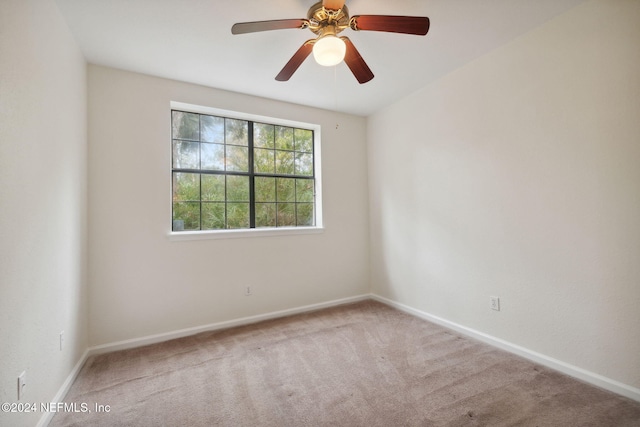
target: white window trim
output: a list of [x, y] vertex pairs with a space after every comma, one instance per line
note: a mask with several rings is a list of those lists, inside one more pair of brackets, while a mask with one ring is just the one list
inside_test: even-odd
[[182, 241], [199, 240], [220, 239], [243, 238], [267, 237], [291, 235], [298, 235], [319, 234], [324, 232], [324, 228], [315, 226], [317, 227], [290, 227], [268, 228], [242, 229], [203, 230], [176, 232], [169, 231], [168, 235], [168, 239], [172, 241]]
[[[284, 126], [309, 129], [314, 131], [314, 173], [316, 196], [315, 203], [316, 225], [311, 227], [283, 227], [244, 229], [203, 230], [173, 232], [170, 228], [166, 235], [170, 241], [180, 241], [218, 239], [277, 236], [312, 234], [324, 233], [322, 209], [321, 148], [321, 125], [308, 123], [233, 111], [179, 102], [170, 101], [170, 110], [178, 110], [202, 114], [206, 114], [236, 119], [246, 120]], [[172, 212], [171, 201], [173, 196], [171, 187], [172, 183], [171, 174], [169, 174], [169, 180], [168, 219], [167, 224], [172, 224]], [[172, 140], [171, 126], [169, 126], [169, 140]], [[172, 167], [171, 158], [169, 155], [169, 171]], [[172, 144], [168, 144], [169, 150]]]

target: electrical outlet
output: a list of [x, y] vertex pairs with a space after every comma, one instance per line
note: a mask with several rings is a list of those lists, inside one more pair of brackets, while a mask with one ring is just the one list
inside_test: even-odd
[[17, 381], [17, 400], [19, 400], [23, 399], [26, 391], [26, 371], [24, 371], [18, 376]]
[[59, 350], [61, 351], [63, 350], [64, 336], [64, 331], [61, 331], [59, 335]]
[[499, 297], [490, 297], [490, 307], [491, 309], [496, 311], [500, 311], [500, 301]]
[[246, 286], [245, 289], [245, 296], [251, 296], [252, 294], [252, 290], [251, 286]]

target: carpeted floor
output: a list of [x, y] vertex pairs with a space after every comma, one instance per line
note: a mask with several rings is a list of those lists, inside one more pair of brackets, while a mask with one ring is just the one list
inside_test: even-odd
[[[474, 340], [461, 337], [449, 330], [372, 301], [368, 301], [222, 331], [204, 333], [149, 346], [90, 357], [64, 401], [84, 405], [93, 412], [59, 412], [49, 426], [471, 426], [640, 426], [640, 403], [591, 386]], [[110, 412], [95, 412], [95, 404], [110, 406]]]

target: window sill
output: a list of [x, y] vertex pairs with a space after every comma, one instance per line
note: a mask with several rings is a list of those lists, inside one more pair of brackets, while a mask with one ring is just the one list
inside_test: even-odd
[[192, 231], [176, 232], [169, 232], [167, 238], [172, 241], [210, 240], [215, 239], [246, 238], [283, 236], [294, 235], [319, 234], [324, 232], [324, 228], [320, 227], [283, 227], [281, 228], [249, 229], [233, 230]]

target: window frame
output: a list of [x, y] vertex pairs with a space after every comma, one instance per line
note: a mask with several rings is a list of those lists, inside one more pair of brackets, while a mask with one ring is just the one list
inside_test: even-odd
[[[324, 231], [322, 209], [321, 149], [321, 127], [317, 124], [296, 121], [234, 111], [179, 102], [171, 101], [169, 111], [168, 130], [170, 143], [168, 144], [169, 156], [169, 197], [167, 221], [168, 227], [167, 238], [178, 241], [210, 239], [256, 237], [293, 235], [322, 233]], [[173, 215], [173, 165], [172, 152], [173, 148], [171, 118], [173, 109], [187, 112], [243, 120], [271, 125], [305, 129], [312, 130], [314, 135], [313, 145], [315, 196], [314, 204], [315, 214], [315, 225], [311, 226], [268, 227], [233, 229], [195, 230], [173, 231], [172, 227]]]

